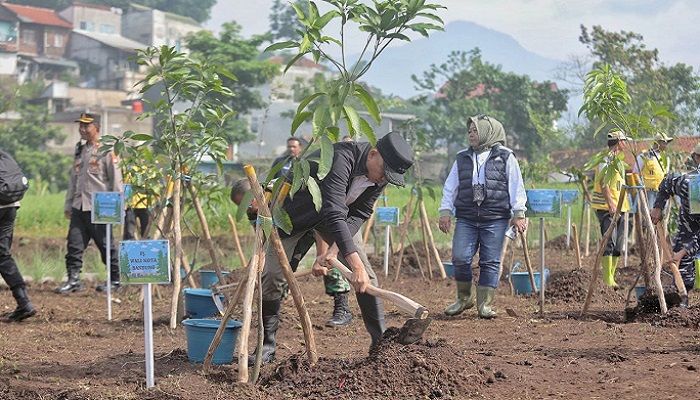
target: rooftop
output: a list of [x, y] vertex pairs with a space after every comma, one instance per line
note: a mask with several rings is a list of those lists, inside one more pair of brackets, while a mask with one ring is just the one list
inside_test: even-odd
[[137, 49], [144, 49], [147, 47], [145, 44], [129, 39], [117, 34], [107, 34], [95, 32], [90, 32], [77, 29], [73, 29], [73, 33], [81, 35], [99, 42], [107, 46], [135, 53]]
[[72, 29], [73, 24], [59, 16], [55, 11], [51, 9], [31, 6], [18, 5], [9, 3], [0, 3], [6, 8], [16, 15], [21, 22]]

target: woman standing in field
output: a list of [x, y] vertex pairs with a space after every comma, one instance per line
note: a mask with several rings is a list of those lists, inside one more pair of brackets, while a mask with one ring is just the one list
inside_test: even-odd
[[[511, 149], [505, 147], [505, 130], [499, 121], [489, 116], [482, 115], [469, 118], [467, 123], [469, 147], [459, 152], [444, 185], [443, 197], [440, 207], [439, 229], [446, 234], [450, 231], [452, 217], [456, 218], [452, 249], [452, 261], [454, 265], [458, 299], [444, 310], [447, 315], [457, 315], [477, 304], [478, 315], [483, 318], [494, 318], [496, 314], [492, 307], [500, 276], [502, 243], [509, 224], [514, 225], [519, 232], [524, 232], [528, 226], [525, 217], [526, 196], [519, 164]], [[473, 289], [471, 264], [477, 249], [479, 253], [479, 281], [475, 294]]]

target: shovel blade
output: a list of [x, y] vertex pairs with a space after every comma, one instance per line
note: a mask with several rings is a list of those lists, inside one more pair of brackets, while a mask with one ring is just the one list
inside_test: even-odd
[[414, 343], [422, 339], [422, 336], [431, 322], [433, 322], [431, 318], [420, 319], [412, 318], [407, 320], [400, 330], [397, 338], [398, 342], [405, 345]]

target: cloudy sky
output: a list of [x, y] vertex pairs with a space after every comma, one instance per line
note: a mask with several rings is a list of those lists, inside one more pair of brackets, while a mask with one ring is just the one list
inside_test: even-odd
[[[648, 46], [659, 48], [661, 59], [666, 62], [684, 62], [696, 68], [700, 67], [700, 53], [695, 41], [700, 35], [700, 2], [694, 0], [432, 0], [447, 7], [448, 11], [440, 13], [446, 23], [457, 20], [468, 20], [511, 35], [527, 49], [544, 56], [565, 61], [570, 55], [585, 53], [585, 49], [578, 43], [579, 26], [598, 24], [609, 30], [630, 30], [643, 34]], [[218, 0], [218, 4], [212, 9], [212, 18], [206, 26], [215, 30], [224, 22], [235, 20], [243, 26], [244, 34], [261, 33], [268, 29], [268, 13], [273, 0]]]

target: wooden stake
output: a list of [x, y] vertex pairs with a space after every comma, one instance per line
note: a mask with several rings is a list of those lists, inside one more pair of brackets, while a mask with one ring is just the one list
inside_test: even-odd
[[529, 252], [527, 240], [527, 231], [519, 235], [523, 249], [526, 267], [528, 271], [530, 281], [533, 293], [537, 293], [537, 289], [534, 276], [534, 272], [532, 266], [530, 257]]
[[582, 317], [587, 311], [591, 301], [593, 293], [596, 287], [600, 268], [600, 260], [607, 244], [611, 237], [616, 227], [620, 215], [620, 211], [627, 194], [626, 187], [623, 187], [620, 193], [615, 213], [612, 218], [610, 226], [606, 231], [599, 245], [592, 268], [592, 275], [583, 308], [580, 314]]
[[181, 257], [181, 261], [184, 271], [185, 269], [187, 279], [189, 284], [193, 288], [197, 287], [197, 286], [192, 275], [192, 271], [186, 254], [183, 252]]
[[434, 257], [438, 264], [438, 270], [442, 279], [446, 279], [446, 275], [442, 261], [440, 255], [434, 241], [433, 235], [427, 213], [424, 203], [421, 198], [419, 201], [420, 212], [423, 223], [426, 229], [431, 248], [433, 252]]
[[[683, 280], [681, 275], [677, 264], [673, 260], [673, 252], [667, 239], [665, 235], [665, 231], [662, 225], [661, 229], [657, 229], [658, 240], [661, 245], [662, 250], [664, 254], [664, 261], [668, 263], [670, 269], [674, 277], [674, 283], [676, 287], [679, 294], [683, 296], [687, 297], [687, 291]], [[660, 223], [664, 223], [661, 220]]]
[[[318, 359], [313, 329], [310, 317], [306, 308], [305, 302], [297, 281], [290, 266], [288, 257], [285, 253], [280, 237], [276, 228], [272, 228], [269, 240], [275, 251], [284, 275], [287, 282], [300, 318], [305, 341], [308, 361], [311, 365], [315, 365]], [[250, 165], [245, 165], [244, 170], [250, 182], [252, 191], [256, 199], [259, 209], [259, 217], [266, 218], [271, 218], [271, 213], [267, 204], [264, 200], [264, 195], [261, 187], [257, 179], [254, 168]]]
[[211, 236], [207, 220], [198, 197], [195, 192], [193, 187], [191, 184], [187, 184], [186, 186], [192, 200], [194, 207], [202, 228], [205, 245], [207, 246], [215, 271], [220, 283], [224, 284], [226, 281], [221, 270], [221, 263], [215, 246]]
[[579, 239], [577, 230], [575, 222], [571, 224], [572, 232], [572, 237], [574, 245], [575, 255], [576, 253], [577, 265], [578, 269], [582, 269], [582, 263], [579, 243]]
[[399, 229], [399, 246], [400, 248], [399, 253], [394, 264], [395, 274], [394, 281], [398, 280], [405, 251], [404, 243], [408, 232], [408, 227], [411, 221], [413, 212], [413, 208], [414, 196], [412, 192], [406, 208], [406, 213], [404, 217], [404, 221]]
[[[256, 227], [256, 253], [253, 258], [255, 261], [249, 269], [245, 282], [245, 292], [243, 300], [242, 325], [237, 341], [238, 347], [238, 382], [247, 383], [249, 379], [248, 364], [248, 341], [252, 317], [252, 307], [256, 278], [258, 271], [264, 268], [265, 256], [265, 245], [261, 242], [265, 239], [262, 231], [262, 227]], [[225, 328], [225, 323], [223, 319], [219, 329]], [[213, 351], [210, 345], [210, 350]]]
[[655, 266], [654, 280], [656, 285], [661, 312], [663, 315], [668, 312], [661, 280], [661, 270], [662, 266], [657, 237], [655, 233], [656, 230], [650, 216], [645, 192], [642, 192], [639, 197], [640, 199], [641, 209], [643, 220], [647, 225], [651, 234], [653, 255], [654, 255], [653, 259]]
[[173, 230], [175, 242], [175, 252], [173, 274], [171, 307], [170, 320], [170, 329], [176, 329], [179, 321], [177, 320], [178, 310], [178, 304], [181, 288], [180, 270], [179, 265], [183, 254], [181, 230], [181, 179], [176, 179], [174, 182], [173, 199], [172, 214]]
[[587, 203], [586, 210], [586, 216], [585, 239], [585, 255], [587, 258], [590, 254], [590, 244], [591, 222], [591, 210], [590, 203]]
[[432, 258], [431, 253], [429, 250], [426, 228], [421, 217], [420, 219], [420, 223], [422, 236], [422, 240], [427, 260], [427, 268], [430, 281], [433, 279], [432, 262]]
[[240, 240], [235, 220], [229, 213], [227, 216], [232, 229], [232, 232], [235, 246], [236, 246], [237, 253], [241, 262], [241, 267], [245, 267], [247, 265], [247, 261], [241, 246]]
[[420, 258], [413, 242], [409, 240], [409, 244], [415, 255], [418, 266], [423, 280], [427, 279], [423, 268], [422, 263], [420, 260]]

